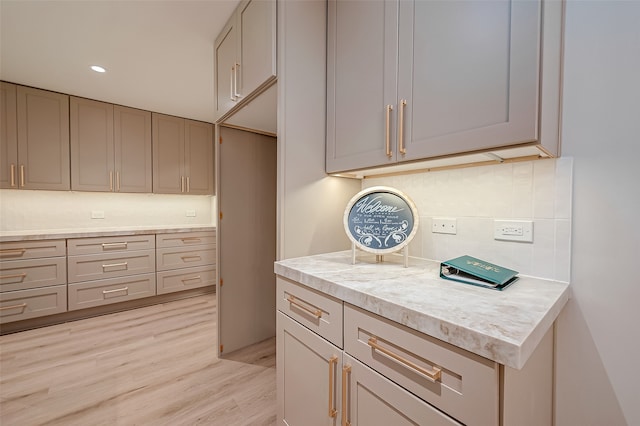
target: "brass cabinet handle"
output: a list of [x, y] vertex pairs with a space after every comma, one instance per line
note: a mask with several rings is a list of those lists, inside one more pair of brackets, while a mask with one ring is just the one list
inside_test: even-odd
[[107, 268], [115, 267], [119, 267], [124, 266], [126, 270], [129, 262], [121, 262], [123, 263], [107, 264], [103, 264], [102, 266], [103, 270]]
[[112, 293], [121, 292], [123, 291], [127, 293], [128, 295], [128, 287], [122, 287], [124, 288], [120, 288], [111, 290], [104, 290], [102, 291], [103, 295], [111, 294]]
[[348, 381], [348, 377], [351, 372], [352, 367], [347, 365], [348, 366], [343, 366], [342, 373], [342, 423], [341, 421], [342, 426], [350, 426], [351, 424], [349, 420], [347, 419], [349, 410], [347, 404]]
[[309, 313], [319, 319], [322, 315], [322, 311], [318, 309], [316, 310], [315, 311], [298, 302], [294, 296], [290, 295], [287, 297], [287, 301], [291, 304]]
[[403, 134], [404, 120], [404, 108], [408, 102], [404, 99], [400, 101], [399, 111], [398, 128], [398, 140], [399, 152], [402, 154], [406, 154], [406, 150], [404, 146]]
[[1, 257], [22, 256], [27, 250], [23, 248], [19, 249], [4, 249], [0, 250], [0, 257]]
[[20, 187], [24, 187], [25, 185], [25, 169], [24, 165], [20, 165]]
[[109, 191], [113, 192], [114, 187], [113, 184], [113, 171], [110, 171], [109, 174]]
[[190, 191], [190, 178], [188, 175], [186, 178], [186, 192], [189, 193]]
[[201, 276], [200, 275], [193, 277], [183, 278], [181, 281], [183, 282], [195, 280], [200, 280], [201, 278]]
[[10, 187], [15, 187], [15, 164], [11, 164], [10, 167]]
[[372, 348], [386, 355], [392, 359], [424, 376], [431, 381], [435, 383], [441, 379], [441, 369], [434, 366], [432, 370], [428, 370], [397, 354], [379, 345], [376, 337], [371, 337], [368, 341], [368, 345]]
[[230, 78], [230, 99], [231, 101], [235, 101], [234, 92], [235, 92], [234, 87], [234, 81], [235, 67], [231, 67]]
[[184, 243], [196, 243], [201, 242], [201, 239], [198, 237], [185, 237], [180, 240]]
[[335, 354], [329, 360], [329, 395], [328, 410], [328, 414], [330, 418], [335, 418], [337, 415], [337, 411], [335, 408], [333, 403], [334, 399], [334, 376], [335, 374], [334, 369], [337, 364], [338, 358]]
[[117, 242], [115, 243], [102, 243], [101, 245], [104, 250], [120, 248], [127, 249], [128, 242]]
[[184, 185], [184, 176], [181, 176], [181, 184], [180, 182], [181, 188], [181, 192], [185, 192]]
[[27, 273], [18, 273], [20, 274], [16, 274], [0, 276], [0, 280], [10, 279], [15, 278], [21, 278], [21, 282], [27, 275]]
[[116, 191], [119, 192], [120, 192], [120, 173], [118, 172], [116, 172]]
[[390, 117], [393, 106], [391, 105], [387, 105], [386, 108], [385, 131], [386, 132], [385, 139], [386, 155], [391, 159], [392, 155], [390, 143]]
[[195, 259], [195, 261], [197, 261], [201, 260], [201, 256], [197, 255], [190, 255], [188, 256], [182, 256], [181, 259], [186, 262], [187, 261], [189, 261], [186, 259]]
[[240, 63], [236, 63], [234, 69], [234, 94], [235, 100], [236, 100], [241, 97], [241, 95], [238, 91], [238, 72], [240, 67]]
[[20, 308], [25, 308], [27, 305], [27, 303], [24, 303], [16, 305], [4, 306], [0, 307], [0, 310], [6, 310]]

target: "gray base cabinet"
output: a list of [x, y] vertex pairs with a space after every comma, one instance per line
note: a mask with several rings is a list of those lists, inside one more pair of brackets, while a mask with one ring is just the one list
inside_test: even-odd
[[354, 306], [290, 280], [277, 276], [277, 423], [290, 426], [309, 425], [460, 425], [503, 426], [515, 424], [537, 426], [552, 424], [553, 331], [550, 330], [522, 370], [514, 370]]
[[328, 10], [327, 137], [326, 171], [330, 173], [523, 145], [537, 146], [547, 155], [558, 156], [559, 97], [562, 3], [545, 1], [512, 1], [494, 2], [460, 1], [452, 2], [387, 0], [378, 2], [346, 2], [330, 0]]

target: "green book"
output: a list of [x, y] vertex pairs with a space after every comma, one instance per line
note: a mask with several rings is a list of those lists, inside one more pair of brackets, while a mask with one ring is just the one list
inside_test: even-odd
[[518, 279], [517, 273], [519, 272], [497, 265], [466, 255], [440, 263], [440, 277], [446, 279], [498, 290], [502, 290], [514, 282]]

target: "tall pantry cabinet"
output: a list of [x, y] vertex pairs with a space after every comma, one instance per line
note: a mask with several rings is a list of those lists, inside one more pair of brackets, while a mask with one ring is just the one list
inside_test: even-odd
[[[557, 131], [541, 139], [541, 120], [558, 121], [560, 36], [562, 2], [522, 1], [479, 2], [475, 1], [403, 1], [357, 2], [329, 0], [328, 14], [327, 172], [337, 172], [519, 145], [533, 145], [552, 156], [558, 154]], [[547, 117], [541, 113], [542, 98], [550, 105], [552, 113]], [[542, 61], [542, 54], [549, 56], [549, 60]]]
[[54, 190], [70, 190], [69, 143], [69, 96], [63, 94], [1, 82], [1, 113], [2, 127], [0, 138], [1, 151], [0, 170], [0, 188]]

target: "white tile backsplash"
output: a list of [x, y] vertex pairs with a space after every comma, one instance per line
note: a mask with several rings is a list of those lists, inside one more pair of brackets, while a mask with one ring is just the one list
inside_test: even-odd
[[[396, 176], [364, 179], [362, 188], [381, 185], [394, 187], [407, 194], [416, 205], [420, 218], [420, 228], [417, 236], [409, 247], [411, 256], [441, 261], [465, 254], [474, 256], [518, 270], [522, 274], [551, 279], [569, 281], [571, 245], [571, 210], [573, 162], [571, 158], [561, 158], [445, 170]], [[530, 220], [534, 222], [534, 243], [499, 241], [493, 239], [494, 219], [507, 219]], [[431, 221], [433, 217], [453, 217], [457, 219], [457, 235], [435, 234], [431, 233]]]
[[[107, 228], [138, 226], [207, 225], [216, 224], [215, 211], [216, 196], [209, 196], [155, 194], [102, 193], [86, 192], [15, 190], [0, 190], [0, 231], [21, 231], [63, 229]], [[91, 211], [104, 211], [104, 219], [91, 219]], [[196, 217], [186, 217], [187, 210], [196, 211]]]

